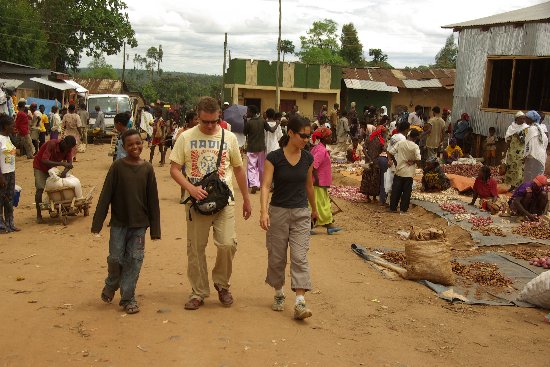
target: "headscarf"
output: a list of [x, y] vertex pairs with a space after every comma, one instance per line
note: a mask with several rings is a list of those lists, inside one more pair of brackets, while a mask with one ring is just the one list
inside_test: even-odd
[[516, 118], [521, 117], [525, 115], [522, 111], [518, 111], [515, 115]]
[[461, 118], [462, 120], [469, 121], [470, 119], [469, 115], [466, 113], [462, 113]]
[[539, 175], [535, 177], [533, 181], [536, 185], [540, 187], [545, 186], [548, 184], [548, 181], [546, 176], [542, 175]]
[[315, 143], [316, 143], [317, 140], [321, 140], [327, 137], [331, 136], [332, 132], [331, 129], [324, 127], [318, 127], [320, 128], [316, 129], [312, 135], [312, 142]]
[[387, 108], [386, 106], [382, 106], [381, 108], [383, 111], [381, 115], [383, 116], [387, 116]]
[[525, 114], [525, 116], [533, 121], [537, 124], [539, 124], [541, 119], [541, 117], [538, 113], [537, 111], [531, 110]]
[[369, 139], [371, 141], [376, 137], [377, 137], [381, 145], [385, 145], [385, 141], [381, 134], [388, 130], [386, 128], [386, 127], [382, 125], [379, 125], [376, 129], [375, 131], [370, 134]]

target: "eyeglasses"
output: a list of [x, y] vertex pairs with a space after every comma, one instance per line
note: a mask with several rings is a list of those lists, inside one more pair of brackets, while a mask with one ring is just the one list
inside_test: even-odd
[[299, 138], [306, 139], [310, 139], [311, 135], [309, 134], [303, 133], [299, 133], [297, 134], [301, 137]]
[[219, 117], [218, 119], [212, 120], [202, 120], [201, 118], [201, 123], [206, 125], [209, 124], [216, 124], [220, 121]]

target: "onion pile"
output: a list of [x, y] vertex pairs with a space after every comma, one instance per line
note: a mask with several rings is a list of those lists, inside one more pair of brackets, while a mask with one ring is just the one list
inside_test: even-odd
[[[442, 169], [445, 173], [458, 175], [468, 177], [478, 177], [479, 171], [482, 166], [481, 164], [474, 164], [476, 165], [468, 164], [448, 164], [444, 165], [441, 165]], [[502, 182], [502, 176], [499, 176], [499, 171], [498, 167], [491, 167], [491, 175], [498, 183]]]
[[550, 239], [550, 227], [548, 223], [543, 221], [537, 222], [522, 222], [521, 225], [513, 229], [512, 233], [516, 234], [535, 239], [546, 239], [546, 240]]
[[545, 269], [549, 269], [550, 267], [550, 257], [546, 256], [539, 258], [534, 258], [529, 261], [529, 264], [532, 265], [539, 267], [543, 267]]
[[475, 227], [476, 226], [472, 227], [472, 230], [481, 232], [483, 236], [489, 236], [492, 234], [502, 237], [506, 237], [506, 235], [500, 227], [494, 226], [489, 226]]
[[329, 194], [334, 197], [340, 198], [345, 200], [357, 203], [361, 203], [366, 202], [367, 197], [359, 192], [359, 188], [355, 186], [333, 186], [329, 188]]
[[501, 251], [509, 254], [515, 258], [528, 261], [534, 258], [546, 257], [550, 258], [550, 249], [544, 249], [531, 248], [527, 249], [519, 249], [511, 251]]
[[475, 227], [485, 227], [490, 225], [493, 224], [493, 221], [491, 217], [476, 216], [472, 216], [469, 220], [469, 223], [472, 223], [472, 226]]
[[469, 220], [472, 216], [472, 214], [455, 214], [454, 219], [455, 221], [459, 222], [465, 220]]
[[454, 203], [448, 202], [450, 203], [442, 203], [439, 205], [442, 210], [450, 212], [452, 214], [463, 214], [467, 213], [466, 209], [465, 208], [462, 204]]

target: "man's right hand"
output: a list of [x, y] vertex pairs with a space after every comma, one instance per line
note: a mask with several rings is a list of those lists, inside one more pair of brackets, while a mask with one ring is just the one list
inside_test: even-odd
[[206, 198], [208, 196], [208, 192], [201, 187], [199, 186], [193, 186], [190, 190], [189, 188], [189, 193], [194, 199], [198, 200], [202, 200]]
[[69, 170], [73, 168], [73, 167], [72, 163], [66, 162], [61, 162], [61, 166], [62, 166]]

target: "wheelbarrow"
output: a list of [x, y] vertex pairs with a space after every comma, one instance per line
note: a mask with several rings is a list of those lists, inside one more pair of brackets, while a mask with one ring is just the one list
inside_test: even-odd
[[95, 185], [87, 195], [82, 198], [76, 199], [75, 187], [64, 187], [46, 191], [46, 193], [49, 199], [49, 202], [40, 204], [41, 211], [48, 211], [51, 218], [59, 218], [63, 225], [68, 225], [68, 216], [74, 216], [82, 212], [84, 216], [89, 216], [89, 210], [95, 189]]

